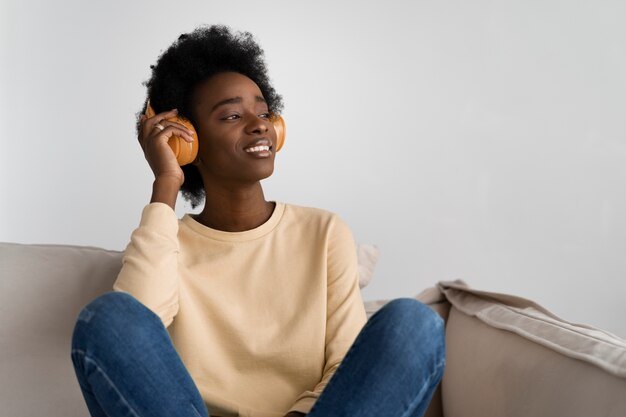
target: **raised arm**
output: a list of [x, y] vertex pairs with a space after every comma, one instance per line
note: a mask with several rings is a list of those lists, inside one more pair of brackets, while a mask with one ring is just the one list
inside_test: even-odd
[[168, 205], [174, 210], [179, 190], [184, 180], [184, 174], [178, 163], [174, 154], [168, 145], [168, 140], [174, 135], [182, 137], [188, 141], [194, 141], [192, 132], [182, 124], [167, 120], [174, 117], [179, 113], [174, 109], [167, 112], [157, 114], [152, 117], [141, 116], [138, 131], [138, 140], [144, 152], [145, 157], [153, 172], [155, 179], [152, 193], [151, 202], [160, 202]]
[[178, 113], [173, 110], [149, 118], [141, 116], [138, 132], [138, 140], [155, 177], [150, 204], [144, 208], [139, 226], [132, 234], [124, 255], [122, 268], [112, 290], [128, 292], [158, 315], [167, 328], [178, 311], [178, 255], [179, 251], [178, 232], [178, 220], [174, 211], [179, 189], [184, 179], [183, 173], [166, 141], [174, 134], [193, 140], [183, 125], [167, 121], [167, 117], [174, 117]]

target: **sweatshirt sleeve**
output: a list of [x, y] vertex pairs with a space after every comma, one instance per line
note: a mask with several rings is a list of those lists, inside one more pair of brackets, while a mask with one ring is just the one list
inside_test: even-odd
[[355, 243], [349, 228], [339, 217], [335, 216], [330, 229], [327, 248], [327, 315], [325, 349], [325, 361], [322, 379], [315, 387], [313, 391], [306, 391], [300, 395], [288, 412], [295, 411], [308, 414], [335, 372], [344, 357], [356, 339], [367, 320], [366, 314], [358, 282], [358, 264]]
[[178, 232], [178, 220], [175, 213], [168, 205], [161, 203], [151, 203], [143, 209], [139, 226], [131, 235], [130, 241], [124, 253], [121, 270], [113, 286], [114, 291], [126, 292], [130, 294], [160, 317], [165, 327], [170, 325], [178, 311], [178, 255], [179, 251]]

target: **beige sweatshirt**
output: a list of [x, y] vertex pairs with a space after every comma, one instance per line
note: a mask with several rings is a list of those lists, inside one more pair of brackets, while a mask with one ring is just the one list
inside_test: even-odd
[[242, 232], [225, 232], [205, 227], [188, 214], [179, 220], [173, 210], [164, 203], [151, 203], [144, 208], [139, 226], [132, 234], [124, 255], [122, 269], [112, 289], [129, 293], [157, 314], [167, 328], [174, 345], [200, 392], [212, 417], [282, 417], [289, 411], [308, 413], [366, 322], [366, 315], [358, 284], [358, 271], [354, 241], [348, 226], [336, 215], [322, 210], [278, 203], [270, 219], [258, 228]]

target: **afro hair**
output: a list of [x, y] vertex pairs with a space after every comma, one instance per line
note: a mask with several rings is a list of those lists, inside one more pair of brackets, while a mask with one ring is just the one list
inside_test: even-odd
[[[156, 65], [151, 65], [152, 77], [145, 84], [150, 102], [156, 113], [178, 108], [178, 114], [194, 122], [191, 107], [191, 100], [195, 87], [215, 74], [223, 72], [237, 72], [253, 80], [259, 87], [267, 103], [270, 112], [280, 113], [283, 107], [282, 97], [278, 95], [270, 83], [264, 58], [264, 52], [249, 32], [234, 32], [228, 27], [222, 25], [200, 26], [190, 33], [182, 34], [158, 59]], [[195, 208], [204, 201], [205, 193], [202, 178], [196, 166], [190, 164], [182, 167], [185, 179], [181, 187], [182, 196]], [[145, 105], [138, 117], [145, 112]]]

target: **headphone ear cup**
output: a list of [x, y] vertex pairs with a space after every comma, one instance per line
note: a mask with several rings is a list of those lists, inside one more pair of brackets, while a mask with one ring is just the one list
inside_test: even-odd
[[286, 128], [284, 119], [280, 115], [276, 114], [272, 116], [271, 120], [274, 126], [276, 132], [276, 136], [277, 140], [276, 141], [275, 152], [278, 152], [283, 146], [285, 142], [286, 132]]
[[[189, 164], [195, 161], [198, 151], [198, 136], [195, 129], [189, 120], [181, 117], [173, 117], [166, 120], [182, 124], [186, 127], [191, 130], [194, 138], [194, 141], [190, 143], [183, 139], [182, 137], [174, 135], [169, 138], [168, 143], [174, 154], [180, 166]], [[148, 100], [146, 104], [146, 109], [145, 114], [147, 118], [152, 117], [156, 114]]]
[[155, 114], [155, 112], [150, 103], [149, 98], [146, 102], [146, 109], [144, 115], [148, 118], [153, 117]]
[[186, 119], [178, 117], [172, 118], [166, 120], [182, 124], [190, 130], [194, 138], [193, 142], [188, 142], [181, 137], [174, 135], [169, 138], [168, 144], [173, 151], [180, 166], [183, 166], [194, 162], [198, 153], [198, 138], [196, 130], [191, 123]]

